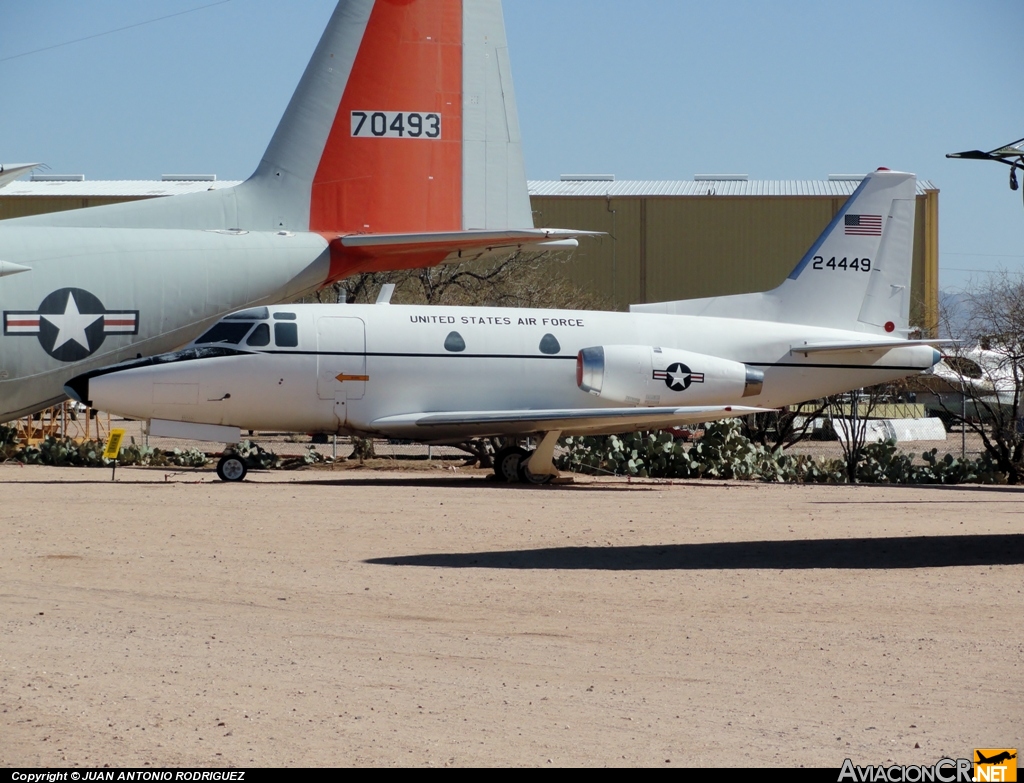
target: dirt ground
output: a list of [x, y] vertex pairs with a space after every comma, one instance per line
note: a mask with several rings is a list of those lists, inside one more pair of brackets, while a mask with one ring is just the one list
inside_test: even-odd
[[931, 764], [944, 756], [969, 756], [973, 747], [1022, 747], [1024, 537], [1020, 489], [832, 487], [581, 479], [569, 486], [517, 487], [488, 482], [478, 472], [439, 469], [405, 473], [327, 470], [252, 474], [242, 485], [221, 484], [210, 470], [119, 469], [113, 484], [109, 470], [0, 466], [0, 766], [531, 765], [839, 766], [847, 756], [857, 763]]

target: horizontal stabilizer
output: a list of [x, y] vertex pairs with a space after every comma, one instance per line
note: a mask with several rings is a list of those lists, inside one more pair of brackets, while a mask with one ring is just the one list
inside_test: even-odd
[[42, 165], [38, 163], [29, 163], [27, 164], [0, 164], [0, 188], [17, 179], [36, 168]]
[[800, 346], [793, 346], [790, 352], [803, 354], [820, 353], [873, 352], [884, 352], [895, 349], [919, 346], [942, 346], [954, 344], [958, 341], [945, 339], [922, 339], [918, 340], [902, 340], [842, 342], [833, 342], [811, 343]]
[[978, 150], [972, 150], [955, 153], [950, 153], [946, 155], [947, 158], [958, 159], [976, 159], [987, 160], [992, 158], [994, 154]]
[[363, 272], [374, 272], [427, 267], [447, 263], [456, 263], [507, 254], [519, 250], [535, 252], [575, 249], [578, 237], [594, 237], [602, 235], [596, 232], [555, 229], [509, 229], [505, 230], [475, 230], [444, 232], [369, 234], [356, 234], [337, 237], [331, 241], [331, 279], [335, 280]]
[[24, 272], [31, 271], [31, 268], [23, 265], [0, 260], [0, 277], [7, 276]]
[[1024, 155], [1024, 139], [1019, 139], [1009, 144], [990, 151], [972, 150], [947, 154], [946, 158], [960, 159], [993, 160], [1015, 166]]
[[[407, 414], [382, 418], [372, 422], [371, 427], [393, 431], [404, 426], [419, 428], [458, 429], [473, 433], [480, 437], [495, 435], [526, 434], [559, 430], [566, 434], [609, 433], [680, 426], [768, 411], [773, 409], [744, 406], [692, 406], [687, 407], [637, 408], [612, 408], [482, 411]], [[420, 437], [429, 441], [429, 434], [420, 430]]]

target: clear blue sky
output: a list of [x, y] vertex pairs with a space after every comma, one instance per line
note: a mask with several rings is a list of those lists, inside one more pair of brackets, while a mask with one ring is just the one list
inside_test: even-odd
[[[544, 180], [565, 173], [614, 173], [618, 179], [687, 179], [698, 173], [744, 173], [755, 179], [819, 179], [835, 173], [863, 173], [880, 166], [915, 172], [940, 187], [941, 286], [952, 291], [969, 283], [972, 269], [1024, 271], [1024, 208], [1020, 194], [1009, 191], [1007, 167], [992, 163], [946, 160], [944, 153], [978, 147], [988, 149], [1024, 136], [1024, 104], [1020, 96], [1024, 2], [1017, 0], [862, 0], [854, 3], [649, 0], [505, 0], [504, 7], [529, 177]], [[254, 169], [334, 6], [334, 0], [231, 0], [194, 12], [25, 56], [16, 55], [210, 4], [216, 0], [31, 0], [1, 0], [0, 5], [0, 162], [45, 161], [55, 173], [83, 173], [90, 179], [150, 179], [165, 173], [215, 173], [222, 179], [243, 179]]]

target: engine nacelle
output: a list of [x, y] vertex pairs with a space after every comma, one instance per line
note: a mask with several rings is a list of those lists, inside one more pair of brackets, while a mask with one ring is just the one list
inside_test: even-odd
[[764, 377], [763, 372], [742, 363], [717, 357], [676, 349], [629, 345], [612, 345], [583, 348], [577, 356], [577, 383], [582, 390], [601, 398], [625, 404], [649, 407], [728, 404], [761, 393]]

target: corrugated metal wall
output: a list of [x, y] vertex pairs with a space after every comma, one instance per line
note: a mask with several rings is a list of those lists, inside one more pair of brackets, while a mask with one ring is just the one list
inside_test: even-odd
[[[596, 291], [623, 311], [631, 304], [768, 290], [780, 284], [839, 210], [846, 199], [829, 196], [661, 196], [595, 197], [534, 195], [532, 201], [535, 225], [600, 231], [609, 235], [596, 240], [584, 240], [566, 267], [567, 276], [579, 287]], [[938, 191], [929, 191], [918, 197], [911, 296], [911, 322], [937, 330], [938, 270]], [[0, 219], [129, 201], [132, 197], [0, 197]]]
[[[584, 240], [566, 268], [567, 276], [578, 286], [592, 288], [611, 300], [618, 310], [632, 304], [769, 290], [782, 282], [847, 200], [840, 197], [576, 197], [532, 196], [535, 224], [539, 227], [565, 227], [606, 232], [610, 236], [597, 240]], [[918, 197], [911, 295], [911, 322], [934, 327], [938, 319], [928, 302], [937, 300], [937, 250], [929, 246], [937, 240], [937, 230], [929, 232], [928, 220], [937, 220], [937, 191]], [[935, 271], [929, 275], [926, 260], [930, 252]]]
[[20, 196], [0, 196], [0, 220], [77, 209], [132, 201], [137, 199], [133, 197], [100, 197], [92, 196], [87, 198], [77, 197], [36, 197], [28, 198]]

